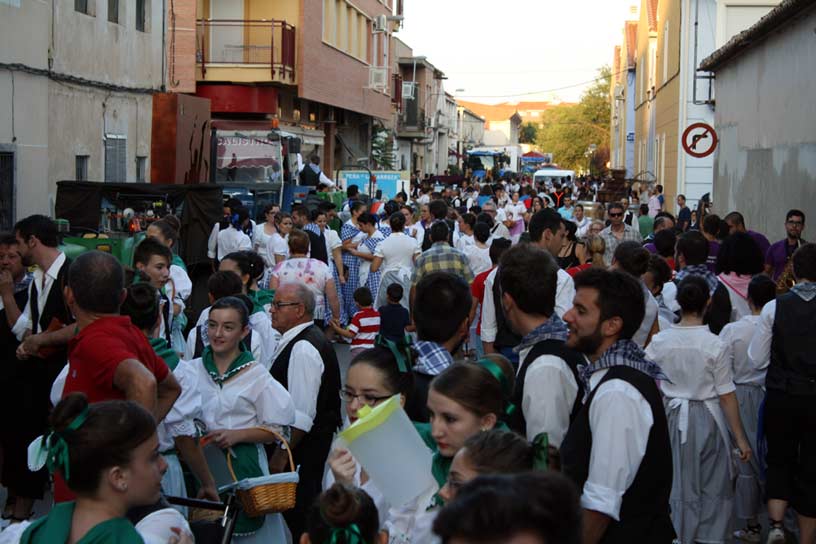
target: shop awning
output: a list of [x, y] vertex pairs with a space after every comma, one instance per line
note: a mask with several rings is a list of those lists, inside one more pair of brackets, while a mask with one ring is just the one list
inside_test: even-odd
[[304, 127], [291, 125], [280, 125], [280, 129], [282, 136], [297, 137], [301, 139], [302, 143], [308, 145], [323, 146], [324, 144], [325, 134], [323, 130], [317, 129], [312, 129]]

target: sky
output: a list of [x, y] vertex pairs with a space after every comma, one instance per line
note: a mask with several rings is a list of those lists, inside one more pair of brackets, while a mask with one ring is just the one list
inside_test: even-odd
[[546, 100], [577, 101], [582, 91], [597, 75], [597, 69], [605, 64], [612, 65], [613, 47], [621, 43], [623, 23], [629, 17], [629, 5], [640, 5], [640, 0], [404, 0], [404, 27], [395, 36], [413, 48], [415, 56], [424, 56], [447, 76], [445, 90], [461, 99], [485, 103], [513, 102], [524, 100]]

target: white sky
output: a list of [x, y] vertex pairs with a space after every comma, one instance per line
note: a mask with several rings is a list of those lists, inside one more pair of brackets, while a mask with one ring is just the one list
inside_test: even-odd
[[[641, 4], [636, 0], [404, 0], [404, 28], [396, 35], [411, 47], [417, 56], [424, 56], [448, 77], [444, 88], [452, 95], [457, 88], [466, 90], [455, 94], [458, 98], [485, 103], [494, 103], [508, 101], [560, 99], [564, 101], [577, 101], [585, 85], [573, 86], [594, 79], [598, 68], [605, 64], [612, 65], [613, 47], [621, 43], [623, 23], [628, 18], [629, 6]], [[532, 92], [537, 93], [524, 96], [498, 96]], [[568, 86], [572, 88], [543, 93], [539, 92]]]

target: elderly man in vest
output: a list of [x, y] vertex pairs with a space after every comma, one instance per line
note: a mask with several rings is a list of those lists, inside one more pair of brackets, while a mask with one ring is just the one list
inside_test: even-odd
[[816, 337], [813, 333], [816, 328], [816, 244], [809, 243], [800, 247], [793, 255], [793, 272], [796, 282], [790, 291], [765, 305], [761, 313], [756, 333], [749, 347], [748, 356], [758, 371], [767, 368], [764, 429], [767, 440], [767, 481], [768, 515], [771, 526], [767, 542], [773, 544], [786, 542], [782, 522], [788, 504], [799, 514], [800, 542], [813, 542], [816, 537], [816, 362], [813, 355], [816, 351]]
[[[338, 360], [331, 344], [314, 324], [315, 299], [313, 294], [304, 284], [282, 284], [276, 292], [271, 308], [272, 326], [282, 334], [271, 367], [271, 375], [288, 390], [295, 405], [296, 413], [290, 444], [296, 465], [300, 466], [300, 481], [298, 485], [296, 507], [284, 514], [294, 540], [298, 540], [306, 528], [306, 515], [313, 501], [321, 491], [323, 473], [334, 433], [341, 423], [339, 390], [341, 383]], [[285, 452], [278, 451], [270, 457], [270, 472], [282, 471], [286, 459]]]

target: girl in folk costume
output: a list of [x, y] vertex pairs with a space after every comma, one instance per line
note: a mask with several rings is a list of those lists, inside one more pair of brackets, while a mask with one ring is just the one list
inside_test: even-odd
[[260, 255], [253, 251], [244, 251], [243, 254], [249, 262], [250, 267], [249, 272], [250, 276], [246, 286], [246, 295], [253, 303], [252, 313], [256, 313], [260, 308], [264, 313], [269, 314], [274, 295], [274, 290], [260, 287], [260, 285], [265, 275], [265, 267], [264, 262]]
[[[453, 364], [433, 379], [428, 393], [427, 406], [430, 413], [430, 424], [416, 424], [417, 429], [433, 453], [432, 474], [441, 489], [447, 482], [453, 459], [468, 439], [477, 434], [495, 428], [508, 429], [502, 418], [510, 408], [509, 400], [514, 384], [514, 370], [505, 357], [492, 356], [475, 363], [465, 362]], [[390, 511], [387, 523], [391, 543], [398, 544], [431, 542], [431, 527], [437, 510], [428, 508], [444, 503], [443, 497], [438, 494], [428, 503], [421, 499], [415, 504]]]
[[712, 299], [707, 318], [707, 322], [712, 332], [718, 335], [726, 324], [734, 322], [752, 313], [748, 301], [748, 286], [753, 276], [762, 272], [764, 264], [764, 257], [756, 241], [749, 234], [737, 232], [729, 236], [721, 243], [717, 257], [715, 269], [717, 273], [718, 284], [712, 295]]
[[511, 226], [509, 227], [511, 235], [511, 239], [513, 243], [517, 243], [525, 229], [524, 218], [527, 212], [527, 209], [524, 203], [519, 201], [519, 193], [515, 191], [512, 195], [512, 199], [505, 204], [504, 209], [507, 216], [507, 219]]
[[346, 313], [340, 317], [340, 323], [345, 324], [357, 310], [353, 297], [354, 292], [359, 286], [360, 259], [354, 254], [367, 235], [361, 229], [359, 222], [360, 216], [365, 213], [366, 205], [360, 201], [353, 201], [350, 207], [351, 218], [343, 225], [340, 234], [343, 252], [342, 257], [344, 267], [347, 271], [345, 283], [341, 287], [342, 296], [341, 311]]
[[308, 515], [308, 531], [302, 535], [299, 544], [387, 544], [389, 535], [380, 529], [378, 509], [371, 497], [364, 490], [338, 483], [323, 492], [315, 502]]
[[[172, 306], [173, 320], [171, 328], [171, 345], [177, 353], [183, 353], [185, 342], [184, 332], [188, 321], [184, 310], [192, 291], [192, 283], [189, 277], [185, 263], [177, 253], [172, 253], [170, 268], [170, 283], [172, 284], [173, 298], [170, 302]], [[169, 215], [164, 218], [151, 224], [147, 229], [146, 233], [148, 237], [153, 237], [172, 250], [178, 240], [179, 232], [179, 223], [175, 216]]]
[[[182, 388], [182, 392], [165, 418], [158, 426], [159, 451], [166, 461], [168, 468], [162, 478], [162, 488], [165, 495], [186, 497], [186, 488], [179, 455], [183, 458], [197, 479], [200, 485], [198, 497], [218, 501], [218, 496], [214, 480], [197, 440], [198, 434], [194, 421], [202, 418], [202, 400], [200, 391], [193, 387], [192, 366], [181, 362], [175, 350], [171, 349], [165, 339], [157, 335], [160, 312], [160, 300], [158, 291], [148, 284], [143, 283], [130, 286], [120, 311], [122, 315], [130, 317], [133, 324], [145, 333], [156, 354], [163, 359], [175, 376]], [[178, 507], [179, 511], [186, 515], [186, 508]]]
[[759, 412], [765, 396], [766, 369], [757, 370], [748, 355], [748, 348], [752, 340], [756, 336], [762, 308], [769, 302], [776, 298], [776, 284], [767, 275], [761, 274], [755, 276], [748, 285], [748, 300], [751, 310], [751, 314], [725, 326], [719, 335], [721, 340], [729, 346], [730, 361], [733, 371], [737, 399], [739, 404], [740, 417], [753, 452], [749, 463], [740, 464], [736, 483], [735, 500], [735, 517], [746, 524], [745, 528], [739, 530], [734, 533], [735, 538], [743, 542], [760, 542], [762, 530], [758, 520], [764, 510], [764, 478], [760, 471], [757, 441]]
[[288, 245], [287, 243], [288, 235], [294, 225], [290, 214], [284, 212], [280, 212], [276, 214], [274, 219], [277, 232], [270, 235], [267, 244], [267, 253], [272, 266], [285, 260], [288, 256]]
[[[322, 236], [325, 241], [329, 269], [334, 283], [334, 297], [329, 296], [330, 287], [326, 286], [326, 293], [323, 298], [323, 306], [325, 310], [324, 322], [328, 323], [333, 317], [340, 317], [334, 313], [342, 315], [344, 311], [340, 297], [342, 293], [342, 285], [345, 281], [343, 274], [342, 245], [339, 234], [335, 231], [327, 227], [328, 217], [327, 211], [323, 209], [312, 210], [310, 216], [311, 222], [304, 227], [304, 231], [310, 231], [318, 236]], [[338, 311], [331, 310], [337, 301]]]
[[[348, 372], [345, 385], [340, 393], [345, 405], [345, 427], [357, 421], [357, 411], [365, 405], [373, 408], [394, 395], [400, 395], [403, 407], [413, 385], [413, 375], [410, 369], [413, 355], [407, 342], [395, 343], [378, 336], [377, 347], [363, 351], [352, 360]], [[380, 513], [380, 519], [384, 523], [390, 505], [347, 449], [338, 447], [331, 452], [327, 461], [328, 468], [323, 481], [323, 489], [326, 490], [336, 483], [359, 487], [373, 499]]]
[[673, 477], [670, 499], [673, 524], [681, 544], [701, 542], [726, 542], [733, 509], [733, 485], [735, 471], [730, 432], [735, 436], [740, 460], [747, 463], [751, 456], [751, 447], [742, 426], [727, 346], [703, 324], [703, 316], [709, 300], [709, 286], [701, 276], [690, 276], [679, 283], [677, 300], [683, 313], [679, 323], [653, 337], [646, 350], [647, 358], [657, 363], [670, 380], [660, 383], [665, 398], [669, 433], [672, 447]]
[[420, 249], [419, 244], [406, 231], [406, 215], [404, 209], [389, 216], [389, 223], [392, 233], [387, 239], [376, 245], [373, 259], [371, 263], [370, 273], [381, 273], [378, 291], [371, 291], [375, 298], [374, 308], [378, 308], [388, 303], [387, 289], [393, 282], [403, 286], [403, 298], [400, 302], [407, 308], [414, 260]]
[[371, 262], [373, 261], [377, 247], [385, 238], [382, 233], [377, 227], [377, 219], [373, 214], [365, 213], [358, 218], [358, 223], [361, 229], [367, 236], [360, 244], [356, 250], [349, 251], [360, 259], [359, 274], [359, 286], [363, 286], [368, 287], [372, 294], [376, 295], [380, 286], [381, 273], [379, 270], [371, 272]]
[[257, 224], [254, 230], [252, 239], [253, 241], [252, 250], [259, 254], [264, 262], [265, 268], [272, 268], [275, 264], [274, 255], [268, 254], [268, 242], [270, 237], [277, 232], [275, 217], [276, 217], [276, 210], [280, 207], [276, 204], [267, 204], [262, 211], [264, 222]]
[[250, 222], [248, 210], [245, 207], [241, 206], [231, 211], [231, 215], [227, 218], [229, 223], [227, 227], [220, 230], [217, 236], [217, 257], [219, 261], [224, 258], [227, 254], [238, 251], [247, 250], [251, 250], [252, 246], [252, 242], [249, 236], [245, 234], [244, 229]]
[[[47, 466], [51, 472], [59, 471], [77, 497], [76, 501], [60, 503], [54, 506], [48, 514], [32, 523], [14, 525], [2, 533], [2, 541], [29, 544], [47, 544], [67, 542], [82, 544], [140, 544], [145, 541], [125, 515], [131, 508], [154, 504], [160, 499], [162, 474], [166, 469], [164, 458], [158, 454], [158, 441], [154, 419], [150, 413], [136, 403], [127, 401], [109, 401], [90, 404], [82, 393], [72, 393], [59, 402], [50, 415], [51, 432], [31, 444], [29, 465]], [[185, 521], [179, 518], [178, 534], [173, 541], [192, 542]]]
[[[208, 432], [203, 441], [211, 442], [220, 448], [225, 456], [229, 455], [237, 480], [269, 475], [267, 456], [263, 444], [275, 441], [273, 435], [265, 429], [285, 429], [294, 422], [295, 411], [290, 395], [282, 385], [273, 379], [266, 369], [254, 361], [252, 355], [242, 347], [242, 341], [249, 332], [249, 311], [243, 301], [236, 297], [225, 297], [214, 303], [210, 310], [208, 324], [209, 346], [203, 351], [203, 356], [190, 362], [194, 369], [195, 389], [200, 390], [203, 401], [203, 419]], [[242, 513], [237, 520], [235, 542], [286, 542], [289, 537], [288, 530], [280, 513], [251, 518]]]

